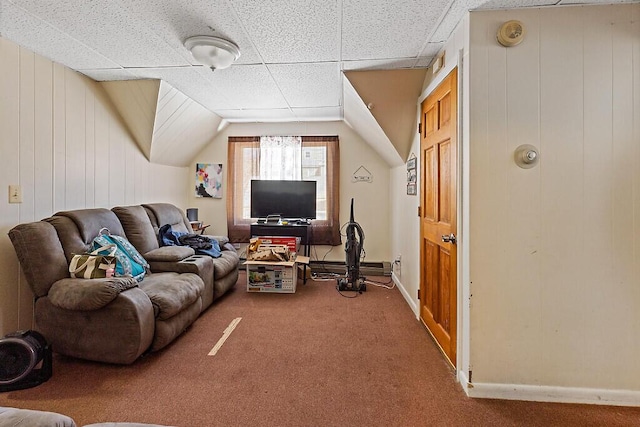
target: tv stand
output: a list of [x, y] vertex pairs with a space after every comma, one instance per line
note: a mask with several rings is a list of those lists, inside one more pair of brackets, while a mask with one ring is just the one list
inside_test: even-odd
[[[301, 246], [305, 247], [304, 248], [303, 256], [310, 256], [311, 236], [311, 229], [310, 222], [306, 221], [298, 223], [297, 220], [295, 223], [289, 222], [287, 224], [277, 223], [261, 223], [259, 222], [250, 224], [250, 234], [252, 237], [259, 236], [286, 236], [299, 237]], [[303, 266], [304, 278], [303, 283], [306, 283], [306, 265]]]

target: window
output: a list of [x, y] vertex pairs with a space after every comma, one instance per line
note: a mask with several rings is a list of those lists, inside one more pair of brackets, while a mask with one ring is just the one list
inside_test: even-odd
[[304, 136], [302, 137], [229, 137], [228, 149], [227, 222], [229, 239], [235, 243], [248, 242], [250, 237], [250, 188], [252, 179], [270, 179], [313, 180], [317, 182], [316, 204], [317, 208], [317, 219], [312, 221], [312, 243], [322, 245], [340, 245], [339, 218], [339, 149], [337, 136]]

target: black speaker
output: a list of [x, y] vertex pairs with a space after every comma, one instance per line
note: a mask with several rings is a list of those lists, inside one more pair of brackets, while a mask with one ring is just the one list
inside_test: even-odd
[[189, 221], [193, 222], [194, 221], [198, 221], [198, 209], [196, 208], [187, 208], [186, 210], [186, 214]]
[[52, 352], [44, 337], [36, 331], [20, 331], [8, 334], [0, 340], [0, 392], [13, 391], [33, 387], [47, 381], [52, 376]]

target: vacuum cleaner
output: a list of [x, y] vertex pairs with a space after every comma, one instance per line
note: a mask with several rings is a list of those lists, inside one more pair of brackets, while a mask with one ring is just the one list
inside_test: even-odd
[[345, 245], [346, 261], [346, 277], [339, 279], [337, 286], [339, 291], [356, 291], [361, 292], [366, 291], [365, 277], [360, 277], [360, 261], [363, 249], [364, 237], [364, 233], [361, 227], [354, 219], [354, 200], [352, 197], [351, 202], [350, 220], [346, 229], [346, 241]]

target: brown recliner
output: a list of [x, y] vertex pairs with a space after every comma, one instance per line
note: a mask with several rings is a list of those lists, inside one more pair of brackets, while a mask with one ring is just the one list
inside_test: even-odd
[[[223, 295], [236, 284], [239, 273], [238, 267], [240, 259], [237, 251], [226, 236], [220, 236], [208, 235], [218, 241], [221, 251], [221, 256], [217, 258], [213, 258], [213, 265], [214, 269], [213, 278], [213, 301]], [[171, 225], [172, 231], [188, 233], [193, 233], [192, 227], [184, 212], [172, 204], [164, 203], [156, 203], [152, 204], [142, 204], [149, 218], [153, 228], [156, 237], [161, 226], [168, 224]]]
[[139, 205], [132, 206], [120, 206], [112, 208], [122, 225], [127, 238], [143, 256], [150, 265], [151, 271], [156, 272], [164, 272], [195, 273], [203, 280], [204, 284], [202, 295], [202, 310], [210, 306], [214, 298], [214, 261], [208, 256], [196, 255], [194, 249], [187, 246], [160, 246], [157, 234], [145, 209]]

